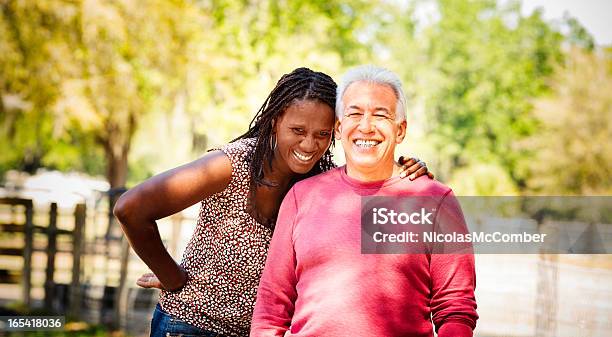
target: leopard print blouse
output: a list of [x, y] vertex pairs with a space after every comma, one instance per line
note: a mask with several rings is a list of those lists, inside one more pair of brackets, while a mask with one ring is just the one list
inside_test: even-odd
[[256, 297], [257, 288], [265, 262], [272, 234], [271, 229], [259, 223], [246, 211], [249, 193], [250, 179], [249, 166], [256, 139], [243, 139], [226, 145], [220, 149], [229, 157], [232, 167], [231, 181], [225, 190], [202, 200], [196, 229], [185, 250], [181, 264], [187, 272], [188, 276], [187, 284], [178, 292], [161, 291], [160, 304], [164, 310], [173, 316], [199, 328], [216, 332], [224, 336], [248, 336]]

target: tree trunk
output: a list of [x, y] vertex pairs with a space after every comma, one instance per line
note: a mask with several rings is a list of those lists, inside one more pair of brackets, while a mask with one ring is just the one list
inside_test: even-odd
[[114, 138], [111, 134], [104, 145], [107, 161], [107, 179], [110, 185], [109, 198], [109, 222], [107, 234], [107, 248], [112, 242], [116, 242], [115, 238], [119, 239], [120, 253], [118, 257], [120, 262], [119, 280], [114, 297], [114, 305], [112, 325], [114, 329], [121, 329], [125, 327], [127, 312], [127, 301], [128, 289], [126, 285], [129, 257], [130, 252], [127, 240], [120, 230], [116, 219], [112, 213], [115, 203], [124, 191], [128, 172], [128, 159], [131, 137], [131, 131], [128, 131], [128, 135], [123, 140], [121, 136]]
[[112, 151], [112, 147], [117, 147], [117, 145], [109, 145], [105, 147], [106, 151], [107, 165], [107, 179], [110, 185], [110, 189], [124, 188], [127, 180], [128, 168], [128, 159], [129, 145], [124, 144], [120, 145], [120, 151]]

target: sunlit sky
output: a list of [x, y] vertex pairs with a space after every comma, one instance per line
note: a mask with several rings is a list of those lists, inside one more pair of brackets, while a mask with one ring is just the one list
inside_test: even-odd
[[544, 17], [549, 20], [559, 19], [563, 18], [564, 13], [567, 12], [573, 17], [577, 18], [578, 20], [594, 38], [598, 45], [612, 45], [612, 21], [610, 17], [612, 12], [612, 0], [523, 0], [522, 10], [524, 14], [531, 13], [535, 8], [542, 7], [544, 10]]

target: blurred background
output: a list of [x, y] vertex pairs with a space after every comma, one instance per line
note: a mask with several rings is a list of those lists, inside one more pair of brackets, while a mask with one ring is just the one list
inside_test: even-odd
[[[371, 62], [391, 69], [402, 77], [408, 97], [408, 136], [397, 152], [423, 159], [439, 180], [451, 186], [458, 195], [610, 195], [612, 191], [612, 25], [607, 21], [612, 5], [609, 1], [384, 0], [379, 2], [355, 0], [266, 1], [224, 0], [191, 1], [135, 0], [0, 0], [0, 315], [42, 313], [67, 315], [71, 334], [146, 335], [157, 292], [135, 287], [135, 279], [148, 268], [130, 251], [109, 209], [120, 193], [148, 177], [194, 159], [242, 134], [280, 76], [303, 65], [338, 78], [350, 66]], [[612, 336], [612, 255], [477, 255], [479, 318], [476, 336]], [[194, 228], [197, 206], [158, 222], [169, 251], [178, 260]], [[335, 149], [337, 162], [343, 164], [340, 145]]]

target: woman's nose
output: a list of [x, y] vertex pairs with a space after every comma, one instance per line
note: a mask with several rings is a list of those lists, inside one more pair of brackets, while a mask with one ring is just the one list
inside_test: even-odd
[[300, 142], [300, 147], [303, 151], [308, 152], [312, 152], [316, 150], [317, 145], [316, 140], [315, 140], [313, 135], [308, 135]]

